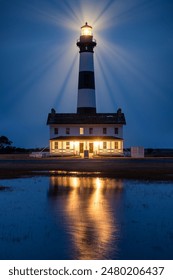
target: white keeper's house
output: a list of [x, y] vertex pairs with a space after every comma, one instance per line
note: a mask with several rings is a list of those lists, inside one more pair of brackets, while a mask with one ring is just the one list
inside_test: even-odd
[[116, 113], [97, 113], [96, 108], [95, 87], [93, 50], [96, 45], [96, 42], [93, 38], [92, 31], [92, 27], [87, 24], [81, 27], [81, 33], [80, 38], [77, 42], [77, 46], [79, 47], [80, 58], [79, 67], [78, 92], [77, 105], [77, 113], [56, 113], [55, 109], [52, 109], [48, 116], [47, 123], [50, 128], [50, 152], [51, 156], [79, 155], [82, 157], [89, 157], [102, 155], [107, 156], [118, 156], [123, 155], [123, 127], [126, 123], [125, 117], [120, 108]]

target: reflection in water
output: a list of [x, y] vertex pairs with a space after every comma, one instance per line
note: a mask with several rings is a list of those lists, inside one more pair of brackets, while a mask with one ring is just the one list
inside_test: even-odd
[[[67, 232], [71, 235], [73, 252], [68, 253], [73, 255], [69, 258], [78, 259], [102, 259], [109, 258], [112, 254], [115, 257], [117, 249], [116, 245], [118, 241], [118, 226], [115, 217], [115, 213], [111, 213], [115, 209], [119, 202], [122, 191], [122, 182], [121, 180], [86, 177], [62, 176], [51, 176], [50, 180], [49, 197], [58, 223], [61, 214], [64, 220]], [[113, 203], [113, 208], [110, 204]]]
[[[105, 179], [86, 177], [86, 174], [70, 174], [71, 176], [60, 174], [52, 174], [52, 178], [45, 176], [0, 180], [1, 189], [0, 194], [0, 259], [17, 260], [25, 259], [36, 260], [102, 259], [137, 260], [173, 260], [173, 252], [172, 248], [173, 240], [173, 221], [172, 217], [173, 209], [173, 182], [155, 182], [131, 180], [123, 180], [123, 182], [112, 179]], [[94, 175], [99, 177], [99, 173]]]

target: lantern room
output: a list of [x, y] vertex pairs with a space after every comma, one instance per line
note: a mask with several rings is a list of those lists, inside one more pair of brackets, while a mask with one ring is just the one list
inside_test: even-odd
[[88, 25], [87, 21], [84, 26], [81, 27], [81, 36], [92, 36], [92, 27]]

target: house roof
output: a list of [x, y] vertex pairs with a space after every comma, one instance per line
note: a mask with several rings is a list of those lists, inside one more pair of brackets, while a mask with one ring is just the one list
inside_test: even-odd
[[51, 113], [48, 114], [47, 125], [56, 124], [126, 124], [124, 113], [121, 112], [121, 109], [119, 109], [118, 108], [117, 113], [103, 113], [87, 114], [67, 113], [56, 113], [54, 109], [53, 110], [52, 108]]

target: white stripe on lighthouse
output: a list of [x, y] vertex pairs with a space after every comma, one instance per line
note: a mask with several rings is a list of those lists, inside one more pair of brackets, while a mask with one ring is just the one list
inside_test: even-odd
[[95, 94], [95, 90], [93, 89], [80, 89], [78, 92], [78, 100], [77, 105], [78, 109], [80, 107], [89, 107], [94, 108], [96, 107]]
[[89, 52], [83, 52], [81, 53], [80, 54], [80, 60], [79, 67], [79, 71], [93, 71], [94, 73], [94, 66], [93, 57], [93, 53]]

